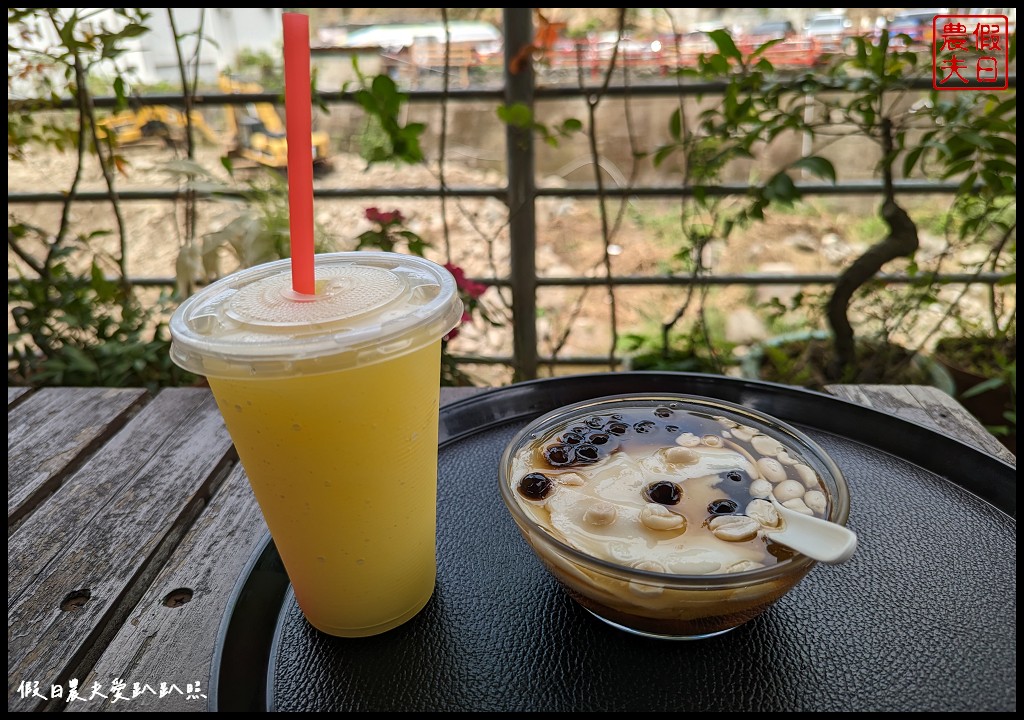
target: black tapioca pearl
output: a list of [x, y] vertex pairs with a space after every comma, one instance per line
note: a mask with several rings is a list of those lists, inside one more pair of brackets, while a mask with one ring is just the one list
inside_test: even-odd
[[552, 479], [541, 473], [536, 472], [525, 475], [519, 482], [517, 488], [521, 495], [531, 500], [540, 500], [546, 497], [550, 493], [554, 486]]
[[668, 481], [655, 481], [650, 484], [644, 489], [643, 494], [646, 499], [651, 502], [663, 505], [675, 505], [680, 502], [682, 495], [682, 489], [678, 484]]
[[575, 459], [576, 463], [590, 463], [595, 462], [599, 459], [600, 455], [598, 448], [591, 444], [587, 443], [576, 446], [575, 450]]
[[569, 432], [582, 435], [584, 433], [589, 429], [586, 426], [579, 425], [570, 427]]
[[592, 416], [585, 421], [586, 425], [593, 429], [600, 429], [604, 426], [605, 422], [604, 418], [599, 416]]
[[638, 433], [648, 433], [653, 431], [656, 427], [656, 423], [652, 421], [641, 421], [634, 424], [633, 429]]
[[607, 424], [606, 431], [611, 434], [621, 436], [629, 432], [629, 426], [621, 422], [615, 422]]
[[711, 501], [707, 507], [709, 513], [713, 515], [725, 515], [734, 513], [738, 509], [738, 504], [736, 501], [729, 499], [717, 499], [712, 501]]
[[746, 473], [738, 470], [731, 470], [724, 473], [724, 478], [733, 482], [742, 482], [745, 480], [749, 481], [749, 478]]
[[544, 456], [548, 463], [553, 467], [562, 467], [572, 464], [574, 457], [574, 453], [572, 448], [567, 445], [557, 444], [546, 447], [544, 451]]
[[566, 432], [560, 438], [563, 443], [571, 445], [577, 445], [583, 441], [584, 437], [582, 434], [575, 432]]
[[665, 425], [665, 430], [670, 433], [675, 433], [679, 432], [679, 427], [674, 425], [667, 425], [666, 427]]
[[660, 418], [667, 418], [672, 416], [673, 412], [669, 408], [663, 407], [659, 407], [654, 410], [654, 415]]
[[611, 438], [607, 433], [599, 432], [592, 432], [586, 436], [585, 441], [593, 445], [599, 446], [607, 444]]

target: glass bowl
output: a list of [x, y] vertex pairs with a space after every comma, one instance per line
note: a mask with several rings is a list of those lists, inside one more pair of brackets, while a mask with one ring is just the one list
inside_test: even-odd
[[503, 453], [499, 473], [501, 495], [520, 532], [545, 567], [581, 606], [608, 624], [639, 635], [676, 639], [698, 639], [722, 634], [758, 616], [798, 584], [817, 563], [771, 540], [771, 529], [780, 522], [769, 501], [771, 496], [791, 508], [845, 525], [850, 507], [847, 483], [831, 458], [804, 433], [766, 414], [716, 399], [682, 394], [632, 394], [597, 398], [559, 408], [534, 420], [513, 438]]

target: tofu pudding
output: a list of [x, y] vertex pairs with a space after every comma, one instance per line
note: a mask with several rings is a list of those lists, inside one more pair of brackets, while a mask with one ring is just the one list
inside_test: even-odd
[[551, 413], [524, 430], [507, 448], [502, 468], [502, 493], [523, 533], [547, 567], [583, 606], [607, 622], [643, 634], [672, 637], [702, 637], [721, 633], [757, 615], [797, 583], [813, 565], [813, 561], [771, 540], [771, 531], [783, 523], [771, 499], [799, 512], [844, 523], [848, 507], [845, 484], [832, 461], [802, 433], [760, 413], [711, 399], [688, 396], [627, 396], [599, 399]]

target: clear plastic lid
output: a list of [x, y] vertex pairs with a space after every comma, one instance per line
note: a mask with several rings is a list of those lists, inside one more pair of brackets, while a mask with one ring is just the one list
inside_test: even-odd
[[316, 255], [316, 296], [298, 295], [291, 290], [290, 260], [281, 260], [238, 272], [204, 288], [181, 304], [171, 319], [171, 359], [185, 369], [201, 375], [220, 377], [268, 377], [323, 372], [371, 364], [413, 351], [440, 339], [456, 326], [464, 311], [453, 276], [444, 268], [420, 257], [384, 252], [345, 252]]

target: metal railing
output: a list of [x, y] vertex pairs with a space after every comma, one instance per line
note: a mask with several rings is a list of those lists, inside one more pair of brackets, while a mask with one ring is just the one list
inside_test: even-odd
[[[672, 186], [608, 187], [599, 192], [596, 188], [548, 188], [536, 186], [533, 131], [508, 124], [506, 130], [507, 185], [503, 188], [465, 187], [427, 188], [315, 188], [314, 197], [323, 199], [394, 198], [499, 198], [509, 207], [510, 277], [474, 278], [487, 285], [508, 288], [512, 295], [513, 356], [462, 356], [456, 359], [466, 363], [511, 365], [519, 379], [536, 378], [539, 365], [608, 366], [609, 356], [541, 357], [537, 351], [536, 296], [539, 287], [735, 285], [833, 285], [840, 276], [829, 274], [782, 275], [757, 273], [695, 277], [675, 274], [601, 277], [538, 277], [536, 270], [537, 230], [534, 204], [538, 198], [593, 197], [690, 198], [696, 190], [692, 187]], [[525, 62], [516, 75], [507, 70], [516, 52], [533, 41], [531, 9], [505, 8], [504, 13], [505, 46], [504, 85], [499, 89], [407, 90], [410, 103], [469, 102], [483, 100], [522, 103], [533, 109], [536, 102], [585, 97], [598, 87], [537, 87], [532, 66]], [[726, 82], [686, 83], [660, 83], [600, 88], [604, 95], [642, 97], [709, 95], [725, 91]], [[188, 194], [199, 200], [246, 196], [243, 191], [189, 191], [178, 189], [119, 190], [116, 197], [123, 202], [184, 200]], [[832, 184], [796, 183], [803, 196], [878, 195], [884, 190], [879, 182], [847, 182]], [[278, 93], [196, 94], [189, 100], [194, 107], [234, 105], [282, 100]], [[1006, 277], [1006, 273], [992, 272], [934, 274], [929, 280], [941, 284], [995, 284]], [[894, 183], [897, 194], [955, 194], [960, 184], [905, 180]], [[8, 192], [8, 205], [64, 202], [66, 195], [58, 192]], [[74, 99], [56, 100], [9, 100], [9, 112], [31, 108], [75, 109]], [[181, 94], [161, 94], [132, 98], [139, 105], [185, 106]], [[748, 185], [725, 183], [700, 190], [708, 196], [740, 196], [750, 191]], [[139, 287], [174, 287], [175, 279], [168, 277], [132, 277], [128, 282]], [[317, 99], [327, 104], [355, 103], [351, 92], [320, 92]], [[919, 283], [922, 278], [899, 273], [877, 275], [877, 279], [889, 284]], [[76, 202], [100, 202], [110, 199], [106, 191], [77, 192]], [[114, 108], [117, 101], [112, 97], [96, 97], [93, 102], [96, 108]], [[911, 89], [931, 90], [931, 82], [923, 78], [910, 84]], [[1016, 88], [1016, 76], [1009, 77], [1010, 88]]]

